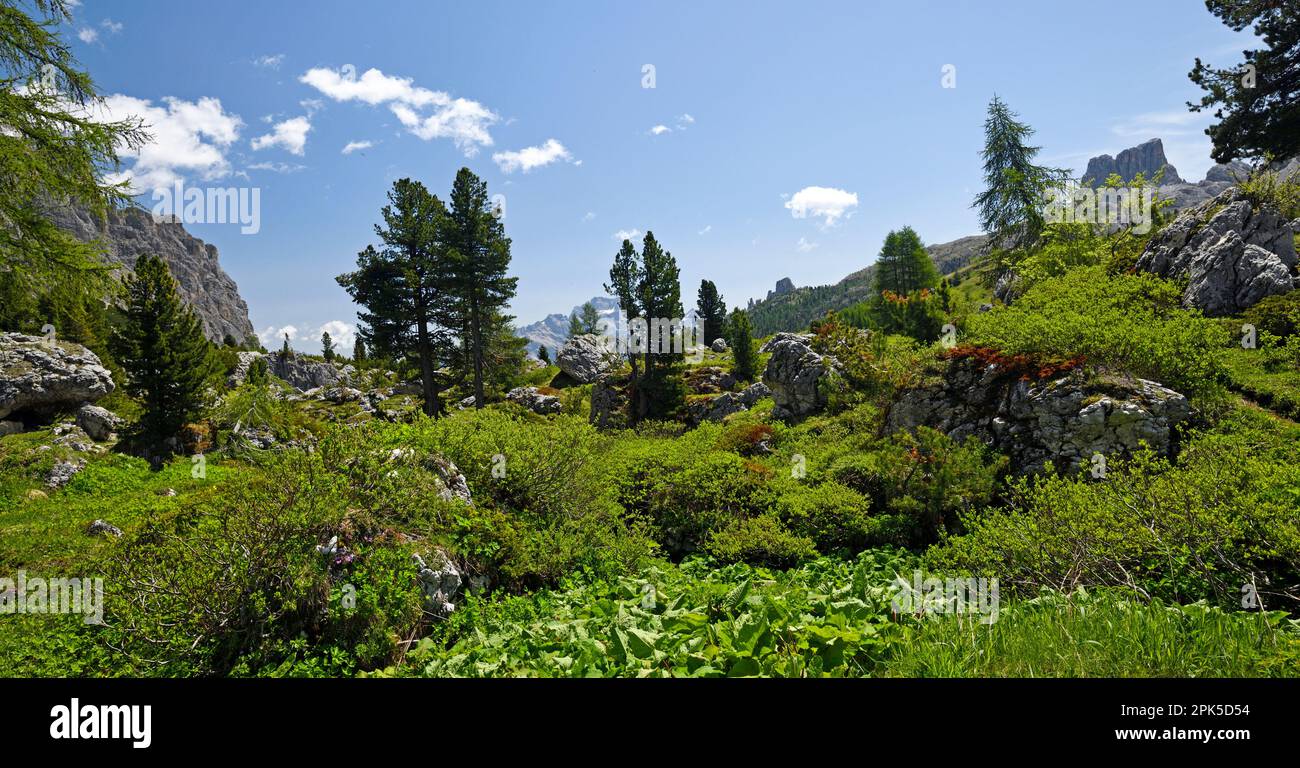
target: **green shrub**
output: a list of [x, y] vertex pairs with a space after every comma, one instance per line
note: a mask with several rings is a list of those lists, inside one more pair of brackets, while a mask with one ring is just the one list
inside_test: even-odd
[[821, 553], [850, 553], [858, 551], [867, 546], [878, 532], [878, 526], [869, 514], [870, 502], [865, 496], [842, 484], [832, 481], [813, 486], [798, 485], [782, 494], [777, 500], [774, 510], [777, 516], [790, 531], [813, 542]]
[[1245, 323], [1254, 325], [1259, 332], [1266, 332], [1280, 338], [1288, 338], [1300, 332], [1300, 290], [1267, 297], [1248, 309], [1244, 316]]
[[1188, 395], [1212, 395], [1221, 391], [1220, 378], [1225, 372], [1221, 351], [1228, 340], [1222, 327], [1196, 312], [1181, 309], [1181, 294], [1177, 286], [1150, 275], [1108, 276], [1099, 266], [1074, 270], [1033, 287], [1012, 305], [970, 317], [967, 343], [991, 347], [1011, 355], [1023, 354], [1047, 360], [1063, 360], [1083, 355], [1090, 364], [1116, 369], [1157, 381]]
[[762, 515], [757, 517], [732, 521], [726, 527], [712, 533], [706, 545], [706, 551], [720, 562], [727, 563], [741, 562], [764, 567], [787, 568], [816, 556], [817, 552], [813, 541], [787, 529], [778, 518], [770, 515]]
[[997, 576], [1005, 586], [1032, 593], [1043, 587], [1068, 592], [1083, 586], [1125, 586], [1151, 596], [1181, 602], [1207, 599], [1225, 607], [1242, 607], [1243, 590], [1250, 589], [1264, 606], [1294, 610], [1300, 598], [1300, 519], [1294, 514], [1300, 495], [1300, 473], [1291, 447], [1288, 461], [1260, 449], [1259, 434], [1249, 430], [1239, 435], [1206, 435], [1189, 442], [1175, 466], [1146, 452], [1127, 462], [1112, 462], [1106, 480], [1049, 476], [1017, 481], [1007, 508], [983, 510], [966, 518], [967, 533], [927, 552], [929, 565]]

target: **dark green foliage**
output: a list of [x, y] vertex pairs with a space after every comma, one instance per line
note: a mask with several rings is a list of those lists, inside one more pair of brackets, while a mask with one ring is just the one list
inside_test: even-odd
[[1266, 47], [1244, 51], [1244, 64], [1225, 69], [1216, 69], [1197, 59], [1189, 78], [1205, 92], [1199, 103], [1187, 104], [1192, 111], [1214, 110], [1219, 122], [1205, 130], [1213, 142], [1212, 156], [1217, 162], [1226, 163], [1237, 158], [1290, 158], [1300, 154], [1300, 78], [1296, 74], [1300, 69], [1300, 10], [1292, 3], [1281, 3], [1270, 0], [1206, 0], [1206, 8], [1237, 33], [1253, 26], [1254, 40], [1262, 41]]
[[127, 373], [127, 390], [142, 403], [145, 410], [139, 425], [146, 440], [160, 440], [175, 436], [183, 425], [195, 419], [203, 407], [203, 391], [213, 373], [212, 349], [194, 312], [181, 302], [175, 282], [164, 262], [155, 256], [141, 256], [126, 284], [126, 316], [124, 324], [114, 338], [113, 347], [117, 358]]
[[[1036, 165], [1032, 162], [1041, 149], [1025, 143], [1034, 132], [1027, 124], [1018, 121], [1007, 105], [995, 96], [989, 105], [985, 128], [985, 145], [982, 153], [985, 188], [975, 199], [983, 231], [990, 235], [990, 244], [996, 255], [1035, 246], [1046, 224], [1043, 207], [1048, 192], [1068, 178], [1068, 171]], [[994, 279], [1002, 274], [1001, 268], [995, 268], [990, 276]]]
[[549, 366], [551, 362], [549, 352], [545, 346], [541, 345], [538, 350], [538, 359]]
[[756, 374], [756, 342], [754, 338], [748, 314], [737, 307], [731, 314], [727, 329], [727, 340], [733, 356], [731, 372], [736, 378], [745, 381], [752, 381]]
[[939, 276], [919, 236], [910, 226], [904, 226], [901, 230], [888, 232], [877, 260], [874, 289], [876, 294], [891, 293], [905, 295], [924, 289], [933, 289], [938, 286]]
[[[399, 179], [388, 193], [388, 204], [381, 210], [384, 224], [374, 228], [383, 245], [381, 250], [368, 245], [358, 256], [357, 271], [338, 276], [337, 281], [363, 309], [359, 314], [362, 324], [358, 332], [374, 355], [395, 359], [409, 357], [419, 362], [426, 414], [437, 415], [444, 410], [440, 394], [463, 379], [464, 359], [456, 335], [465, 328], [463, 306], [457, 295], [456, 270], [461, 260], [450, 251], [443, 232], [448, 214], [445, 205], [416, 180]], [[437, 372], [448, 366], [462, 375], [446, 378]]]
[[1253, 430], [1238, 436], [1209, 435], [1193, 441], [1174, 466], [1147, 453], [1110, 468], [1105, 481], [1050, 476], [1016, 483], [1009, 508], [985, 510], [965, 520], [970, 533], [931, 553], [932, 564], [997, 574], [1006, 585], [1033, 593], [1043, 586], [1069, 592], [1082, 585], [1124, 585], [1144, 594], [1184, 602], [1207, 599], [1225, 607], [1240, 608], [1248, 584], [1263, 606], [1294, 610], [1300, 597], [1300, 530], [1294, 513], [1300, 487], [1292, 443], [1277, 456], [1257, 449], [1262, 434]]
[[1266, 332], [1280, 338], [1287, 338], [1300, 332], [1300, 290], [1267, 297], [1248, 309], [1244, 316], [1244, 321], [1255, 326], [1258, 332]]
[[335, 349], [333, 341], [328, 333], [329, 332], [324, 332], [321, 339], [322, 345], [322, 355], [326, 361], [332, 362], [335, 357]]
[[724, 336], [728, 319], [725, 302], [712, 281], [702, 279], [697, 295], [697, 322], [701, 324], [703, 344], [710, 344], [715, 340]]
[[477, 407], [482, 408], [486, 403], [486, 387], [490, 380], [514, 372], [507, 363], [515, 357], [501, 352], [503, 334], [511, 333], [513, 318], [502, 311], [516, 292], [517, 278], [507, 276], [511, 255], [511, 239], [506, 237], [499, 211], [488, 197], [486, 183], [465, 167], [458, 171], [452, 187], [447, 217], [439, 222], [439, 237], [448, 249], [454, 266], [450, 288], [457, 300], [458, 327], [466, 355], [467, 371]]
[[364, 340], [358, 335], [354, 343], [353, 354], [352, 359], [353, 363], [359, 365], [367, 360], [367, 352]]
[[110, 208], [127, 203], [126, 186], [104, 182], [103, 172], [118, 169], [118, 152], [130, 153], [139, 149], [148, 138], [137, 118], [109, 123], [96, 120], [88, 108], [99, 98], [89, 75], [80, 71], [59, 31], [60, 24], [71, 19], [69, 4], [61, 0], [36, 0], [27, 4], [4, 0], [0, 5], [0, 124], [0, 219], [0, 327], [18, 328], [55, 322], [51, 317], [37, 318], [30, 316], [37, 300], [46, 296], [62, 306], [110, 295], [109, 270], [101, 262], [97, 245], [83, 244], [50, 223], [45, 214], [50, 206], [83, 206], [100, 217]]

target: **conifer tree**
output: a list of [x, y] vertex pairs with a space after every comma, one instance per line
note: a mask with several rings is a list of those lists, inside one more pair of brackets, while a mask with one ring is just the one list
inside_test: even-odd
[[89, 75], [80, 70], [58, 28], [72, 19], [67, 0], [33, 0], [22, 7], [13, 0], [0, 0], [0, 326], [16, 328], [54, 322], [57, 318], [35, 314], [40, 297], [51, 297], [59, 307], [101, 300], [112, 286], [109, 268], [100, 259], [98, 245], [82, 243], [50, 222], [47, 213], [50, 205], [85, 207], [98, 216], [127, 202], [126, 184], [105, 181], [105, 173], [118, 169], [118, 152], [131, 154], [150, 138], [137, 117], [109, 123], [96, 120], [89, 108], [99, 98]]
[[489, 200], [486, 184], [467, 168], [461, 168], [454, 180], [443, 239], [453, 255], [455, 266], [453, 283], [450, 287], [460, 303], [461, 330], [476, 406], [485, 407], [485, 382], [492, 374], [490, 349], [493, 343], [501, 340], [503, 333], [511, 331], [513, 318], [502, 311], [516, 292], [517, 278], [506, 275], [511, 259], [511, 240], [506, 236], [498, 210]]
[[335, 357], [335, 350], [333, 342], [328, 332], [323, 332], [321, 341], [322, 343], [322, 354], [325, 360], [332, 362]]
[[540, 345], [538, 352], [538, 359], [549, 366], [551, 362], [549, 352], [544, 345]]
[[127, 375], [127, 391], [141, 402], [144, 412], [140, 420], [141, 433], [149, 440], [162, 440], [177, 435], [183, 425], [194, 420], [203, 407], [203, 392], [214, 370], [212, 348], [195, 313], [181, 301], [176, 284], [164, 262], [156, 256], [144, 255], [137, 261], [133, 275], [126, 282], [125, 322], [113, 338], [114, 352]]
[[733, 356], [732, 374], [741, 380], [750, 381], [754, 379], [756, 362], [755, 344], [753, 339], [751, 323], [746, 312], [737, 308], [732, 311], [728, 325], [728, 343], [731, 348]]
[[[362, 322], [358, 332], [373, 353], [392, 359], [412, 358], [419, 364], [425, 413], [435, 417], [443, 412], [441, 393], [463, 380], [463, 357], [456, 334], [465, 328], [462, 299], [455, 290], [460, 287], [459, 257], [452, 253], [443, 236], [447, 214], [444, 204], [418, 181], [403, 178], [395, 182], [381, 213], [383, 224], [374, 227], [383, 249], [369, 246], [358, 254], [358, 269], [335, 279], [364, 310], [358, 314]], [[443, 375], [444, 368], [453, 371], [453, 375]]]
[[363, 339], [358, 335], [355, 339], [352, 358], [354, 363], [358, 364], [366, 360], [366, 347]]
[[726, 306], [714, 283], [708, 280], [702, 280], [697, 295], [697, 320], [701, 325], [704, 343], [708, 344], [715, 340], [724, 336], [726, 328], [727, 318]]

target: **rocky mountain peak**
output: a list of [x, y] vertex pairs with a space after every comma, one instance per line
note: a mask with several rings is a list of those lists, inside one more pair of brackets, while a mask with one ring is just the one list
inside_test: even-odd
[[191, 235], [181, 223], [155, 220], [148, 211], [132, 207], [110, 212], [103, 221], [84, 209], [61, 207], [51, 211], [51, 221], [83, 242], [98, 240], [104, 245], [104, 256], [110, 262], [131, 270], [141, 255], [154, 254], [162, 258], [177, 281], [182, 299], [197, 312], [209, 339], [219, 343], [228, 333], [240, 342], [255, 336], [245, 300], [240, 296], [237, 285], [221, 267], [217, 248]]
[[1167, 160], [1161, 139], [1153, 138], [1135, 147], [1123, 150], [1116, 157], [1106, 154], [1090, 159], [1083, 177], [1094, 186], [1102, 185], [1112, 173], [1117, 174], [1125, 181], [1131, 181], [1138, 173], [1142, 173], [1146, 179], [1150, 180], [1163, 169], [1162, 184], [1176, 184], [1184, 182], [1175, 169]]

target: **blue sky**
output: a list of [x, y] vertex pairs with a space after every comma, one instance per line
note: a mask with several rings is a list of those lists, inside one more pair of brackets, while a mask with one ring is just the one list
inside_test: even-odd
[[[622, 232], [653, 230], [682, 267], [683, 299], [690, 305], [701, 277], [714, 280], [730, 305], [761, 297], [783, 276], [800, 285], [829, 283], [872, 262], [887, 231], [909, 223], [930, 243], [978, 232], [970, 201], [979, 188], [982, 119], [995, 92], [1036, 129], [1044, 160], [1081, 171], [1088, 157], [1159, 137], [1183, 177], [1201, 179], [1210, 164], [1204, 117], [1187, 114], [1184, 103], [1199, 93], [1186, 77], [1196, 55], [1218, 65], [1236, 64], [1249, 39], [1226, 28], [1196, 0], [1100, 2], [680, 2], [176, 2], [83, 0], [66, 32], [115, 116], [129, 112], [151, 119], [159, 144], [124, 165], [144, 190], [180, 177], [189, 186], [257, 187], [261, 196], [261, 230], [246, 236], [233, 224], [196, 224], [188, 229], [220, 248], [222, 264], [237, 282], [259, 333], [294, 327], [299, 349], [316, 350], [322, 327], [349, 345], [356, 309], [334, 280], [373, 239], [373, 227], [392, 181], [410, 175], [444, 197], [459, 166], [469, 166], [503, 197], [519, 291], [512, 310], [524, 324], [598, 295]], [[955, 88], [943, 88], [944, 65], [955, 66]], [[646, 64], [653, 65], [654, 88], [646, 88]]]

